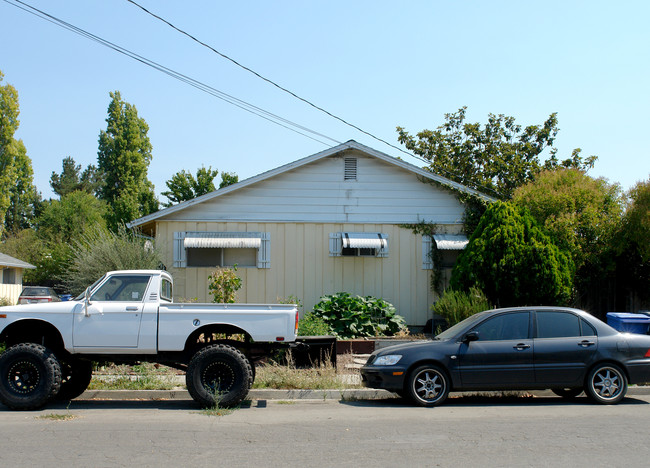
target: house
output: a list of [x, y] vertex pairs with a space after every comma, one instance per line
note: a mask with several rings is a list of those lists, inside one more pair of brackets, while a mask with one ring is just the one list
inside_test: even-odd
[[22, 286], [23, 270], [28, 269], [35, 269], [35, 266], [17, 259], [6, 254], [0, 253], [0, 269], [2, 273], [0, 277], [0, 299], [6, 299], [11, 305], [16, 304], [22, 291]]
[[[393, 304], [410, 326], [424, 325], [431, 316], [430, 308], [436, 297], [429, 284], [434, 267], [430, 253], [433, 243], [445, 253], [442, 268], [447, 270], [467, 241], [462, 232], [463, 206], [453, 190], [490, 198], [464, 186], [353, 141], [342, 144], [235, 184], [133, 221], [128, 225], [154, 237], [163, 254], [164, 263], [175, 277], [174, 297], [209, 301], [208, 276], [216, 265], [227, 266], [236, 264], [243, 283], [237, 301], [253, 303], [272, 302], [294, 295], [302, 301], [305, 311], [309, 311], [322, 295], [344, 291], [356, 295], [381, 297]], [[415, 233], [409, 226], [421, 222], [434, 223], [438, 226], [435, 239]]]

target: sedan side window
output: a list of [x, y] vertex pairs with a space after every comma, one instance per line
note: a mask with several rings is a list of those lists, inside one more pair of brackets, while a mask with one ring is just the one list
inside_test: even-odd
[[107, 281], [92, 295], [91, 300], [104, 301], [139, 302], [143, 300], [146, 289], [151, 276], [136, 275], [138, 276], [118, 276], [112, 277]]
[[482, 341], [508, 340], [514, 340], [527, 339], [529, 336], [529, 312], [519, 312], [502, 314], [484, 321], [472, 330], [478, 332], [479, 340]]
[[556, 311], [536, 311], [537, 327], [537, 338], [550, 338], [573, 337], [577, 337], [581, 336], [580, 325], [580, 318], [572, 313]]
[[585, 320], [581, 318], [581, 326], [582, 336], [597, 336], [597, 334], [595, 328]]

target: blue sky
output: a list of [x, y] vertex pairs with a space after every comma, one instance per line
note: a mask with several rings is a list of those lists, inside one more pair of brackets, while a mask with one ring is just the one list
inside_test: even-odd
[[[521, 125], [540, 124], [553, 112], [558, 112], [560, 132], [556, 141], [559, 157], [568, 157], [573, 148], [581, 147], [584, 154], [600, 157], [591, 175], [617, 182], [625, 189], [650, 176], [650, 157], [647, 141], [650, 101], [650, 1], [549, 1], [322, 1], [259, 1], [239, 2], [138, 0], [140, 4], [255, 71], [380, 138], [398, 146], [395, 127], [399, 125], [413, 133], [442, 124], [445, 114], [468, 105], [468, 122], [485, 122], [489, 113], [512, 115]], [[18, 88], [22, 123], [16, 136], [22, 139], [33, 162], [35, 184], [46, 199], [53, 196], [48, 182], [52, 171], [60, 172], [62, 158], [72, 156], [80, 165], [96, 164], [98, 134], [104, 128], [110, 91], [119, 90], [147, 122], [154, 155], [148, 174], [159, 194], [174, 173], [183, 169], [194, 172], [203, 165], [238, 174], [241, 180], [329, 147], [244, 111], [104, 47], [0, 1], [0, 66], [5, 82]], [[317, 111], [204, 48], [124, 0], [24, 0], [28, 4], [206, 84], [342, 142], [351, 139], [415, 164], [420, 162]]]

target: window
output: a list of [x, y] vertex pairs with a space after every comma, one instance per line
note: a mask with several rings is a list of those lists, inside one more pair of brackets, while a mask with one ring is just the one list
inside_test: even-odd
[[597, 336], [597, 333], [594, 327], [583, 319], [582, 318], [580, 319], [581, 325], [581, 335], [584, 336]]
[[434, 265], [432, 253], [434, 248], [438, 250], [440, 255], [441, 268], [453, 268], [461, 252], [468, 244], [468, 240], [466, 236], [462, 235], [438, 234], [434, 234], [433, 238], [430, 236], [423, 236], [422, 253], [423, 256], [422, 260], [423, 264], [422, 269], [433, 269]]
[[2, 284], [17, 284], [16, 281], [16, 270], [12, 268], [7, 268], [3, 270], [3, 273]]
[[131, 302], [139, 302], [143, 301], [145, 292], [150, 279], [149, 275], [120, 275], [111, 277], [99, 287], [99, 289], [93, 293], [91, 300], [98, 301]]
[[330, 247], [329, 252], [330, 256], [376, 257], [388, 257], [388, 236], [382, 233], [348, 232], [338, 232], [336, 233], [330, 233]]
[[515, 313], [508, 313], [502, 314], [484, 321], [472, 330], [478, 332], [479, 340], [482, 341], [508, 340], [514, 340], [527, 339], [529, 336], [529, 312], [517, 312]]
[[579, 317], [571, 313], [558, 311], [539, 311], [536, 313], [537, 325], [537, 338], [550, 338], [573, 337], [577, 337], [581, 336], [580, 327], [580, 321]]
[[270, 233], [252, 232], [174, 232], [174, 267], [203, 267], [228, 266], [270, 268]]
[[163, 300], [171, 302], [173, 297], [172, 290], [172, 283], [168, 280], [163, 278], [161, 284], [160, 298]]

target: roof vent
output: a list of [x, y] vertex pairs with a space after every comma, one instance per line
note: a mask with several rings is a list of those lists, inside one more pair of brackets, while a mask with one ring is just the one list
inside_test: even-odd
[[344, 158], [344, 180], [347, 181], [357, 180], [357, 158]]

